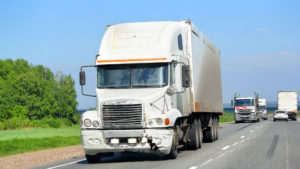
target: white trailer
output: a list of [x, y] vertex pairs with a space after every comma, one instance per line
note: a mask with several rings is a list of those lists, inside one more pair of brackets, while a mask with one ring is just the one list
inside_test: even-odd
[[267, 101], [264, 97], [263, 99], [259, 99], [259, 111], [263, 120], [267, 120], [268, 119], [267, 110]]
[[296, 120], [296, 116], [298, 111], [298, 92], [296, 91], [278, 91], [278, 110], [284, 111], [288, 112], [288, 117], [293, 120]]
[[[101, 43], [99, 54], [96, 58], [96, 64], [90, 67], [97, 67], [96, 111], [86, 111], [82, 116], [81, 131], [82, 143], [88, 162], [98, 162], [100, 157], [113, 155], [113, 152], [144, 152], [165, 155], [171, 158], [177, 158], [178, 148], [185, 147], [196, 150], [202, 146], [202, 137], [206, 141], [211, 142], [218, 139], [218, 120], [223, 111], [222, 92], [220, 64], [220, 52], [190, 20], [185, 21], [145, 22], [119, 24], [108, 26]], [[85, 74], [82, 69], [90, 66], [82, 66], [80, 74], [80, 85], [85, 85]]]

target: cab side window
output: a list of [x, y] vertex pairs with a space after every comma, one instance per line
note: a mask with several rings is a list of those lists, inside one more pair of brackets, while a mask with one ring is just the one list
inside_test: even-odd
[[180, 33], [178, 36], [178, 48], [179, 50], [183, 50], [182, 37], [182, 36]]

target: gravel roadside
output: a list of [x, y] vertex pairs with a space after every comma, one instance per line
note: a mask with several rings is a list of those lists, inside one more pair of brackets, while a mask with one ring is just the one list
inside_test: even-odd
[[46, 150], [39, 151], [20, 154], [3, 157], [0, 157], [0, 168], [3, 169], [14, 169], [27, 168], [55, 162], [70, 158], [80, 156], [85, 154], [81, 145], [74, 145], [76, 146], [71, 146]]

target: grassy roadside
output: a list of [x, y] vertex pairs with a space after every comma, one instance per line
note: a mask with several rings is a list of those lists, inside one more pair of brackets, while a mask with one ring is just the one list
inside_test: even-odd
[[80, 133], [80, 126], [71, 126], [73, 127], [55, 128], [28, 129], [26, 130], [10, 130], [0, 131], [0, 157], [10, 155], [21, 153], [30, 152], [34, 151], [67, 146], [81, 144]]
[[81, 142], [80, 136], [75, 136], [67, 137], [57, 136], [57, 137], [37, 138], [33, 138], [13, 139], [4, 141], [0, 141], [0, 157], [10, 155], [22, 153], [35, 151], [40, 150], [45, 150], [45, 149], [61, 147], [73, 145], [80, 144]]
[[219, 116], [219, 123], [232, 122], [234, 121], [234, 114], [232, 113], [225, 113], [221, 116]]

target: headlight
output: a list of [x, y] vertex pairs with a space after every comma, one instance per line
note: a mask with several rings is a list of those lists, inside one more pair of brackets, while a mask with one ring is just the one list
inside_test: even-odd
[[151, 126], [153, 125], [153, 121], [151, 119], [149, 122], [148, 120], [148, 125]]
[[162, 125], [163, 121], [161, 118], [158, 118], [157, 117], [156, 122], [158, 125]]
[[90, 119], [86, 119], [84, 120], [84, 124], [86, 127], [90, 127], [91, 125], [91, 120]]
[[99, 126], [99, 122], [95, 120], [94, 122], [93, 120], [93, 127], [98, 127]]

